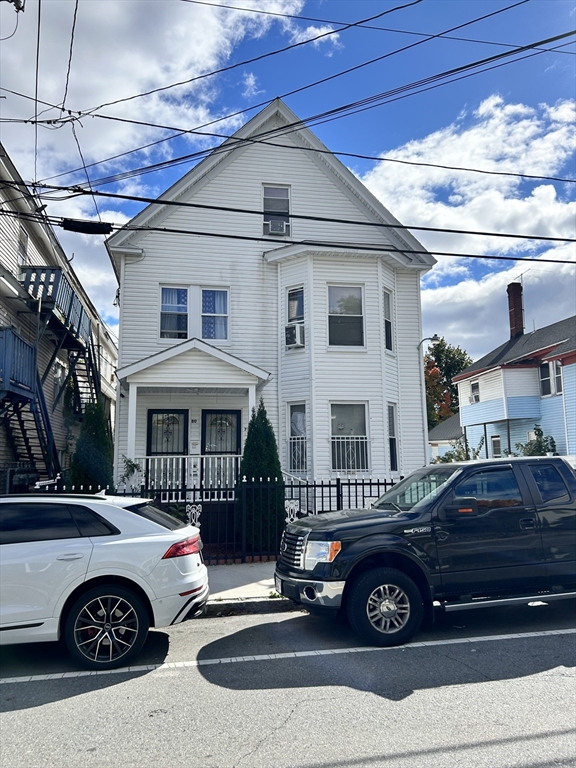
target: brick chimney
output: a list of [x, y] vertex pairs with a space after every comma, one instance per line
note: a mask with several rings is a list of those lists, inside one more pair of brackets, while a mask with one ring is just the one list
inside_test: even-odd
[[507, 286], [509, 309], [510, 338], [514, 339], [523, 335], [524, 331], [523, 292], [522, 283], [512, 283]]

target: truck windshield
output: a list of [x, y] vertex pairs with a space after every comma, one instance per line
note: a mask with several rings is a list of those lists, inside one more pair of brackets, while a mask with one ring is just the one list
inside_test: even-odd
[[377, 509], [392, 510], [402, 513], [410, 510], [418, 503], [425, 500], [427, 501], [434, 498], [448, 479], [462, 468], [455, 466], [434, 466], [415, 471], [381, 496], [372, 506]]

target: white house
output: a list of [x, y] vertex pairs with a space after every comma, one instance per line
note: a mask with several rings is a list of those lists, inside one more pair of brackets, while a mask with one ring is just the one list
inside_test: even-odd
[[424, 248], [278, 98], [106, 242], [120, 286], [119, 401], [116, 435], [116, 473], [122, 475], [125, 456], [145, 467], [148, 483], [233, 483], [252, 409], [262, 397], [276, 433], [284, 472], [297, 477], [369, 476], [394, 478], [426, 463], [428, 453], [421, 353], [420, 276], [436, 263]]
[[576, 315], [529, 333], [524, 333], [522, 287], [520, 282], [508, 285], [510, 324], [510, 339], [474, 363], [453, 379], [458, 383], [461, 425], [470, 448], [478, 446], [483, 439], [481, 456], [497, 457], [516, 451], [516, 443], [525, 444], [534, 438], [537, 425], [543, 430], [544, 435], [553, 437], [559, 454], [564, 455], [576, 454]]
[[4, 147], [0, 146], [0, 492], [27, 490], [34, 481], [54, 479], [59, 473], [65, 480], [78, 435], [85, 405], [98, 399], [103, 403], [111, 426], [114, 419], [116, 384], [114, 373], [117, 363], [117, 347], [75, 273], [42, 210], [15, 168]]

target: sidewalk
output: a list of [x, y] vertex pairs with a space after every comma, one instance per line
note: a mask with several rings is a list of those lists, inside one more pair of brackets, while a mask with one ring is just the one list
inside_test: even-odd
[[206, 615], [211, 616], [232, 611], [259, 612], [267, 612], [293, 610], [295, 606], [292, 602], [278, 596], [274, 584], [274, 576], [275, 562], [207, 566], [210, 589], [210, 596], [208, 601]]

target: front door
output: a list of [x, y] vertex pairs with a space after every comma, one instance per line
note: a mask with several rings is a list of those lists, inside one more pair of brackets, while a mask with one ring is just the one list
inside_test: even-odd
[[241, 414], [240, 410], [202, 410], [202, 481], [204, 485], [230, 487], [235, 485], [239, 466]]
[[442, 506], [451, 504], [456, 497], [475, 497], [478, 504], [478, 516], [446, 517], [435, 526], [435, 531], [443, 592], [459, 594], [477, 594], [487, 590], [491, 592], [533, 589], [544, 587], [546, 583], [545, 561], [541, 533], [535, 508], [526, 497], [525, 483], [521, 474], [516, 474], [513, 467], [509, 465], [496, 468], [477, 469], [462, 479], [442, 502]]

